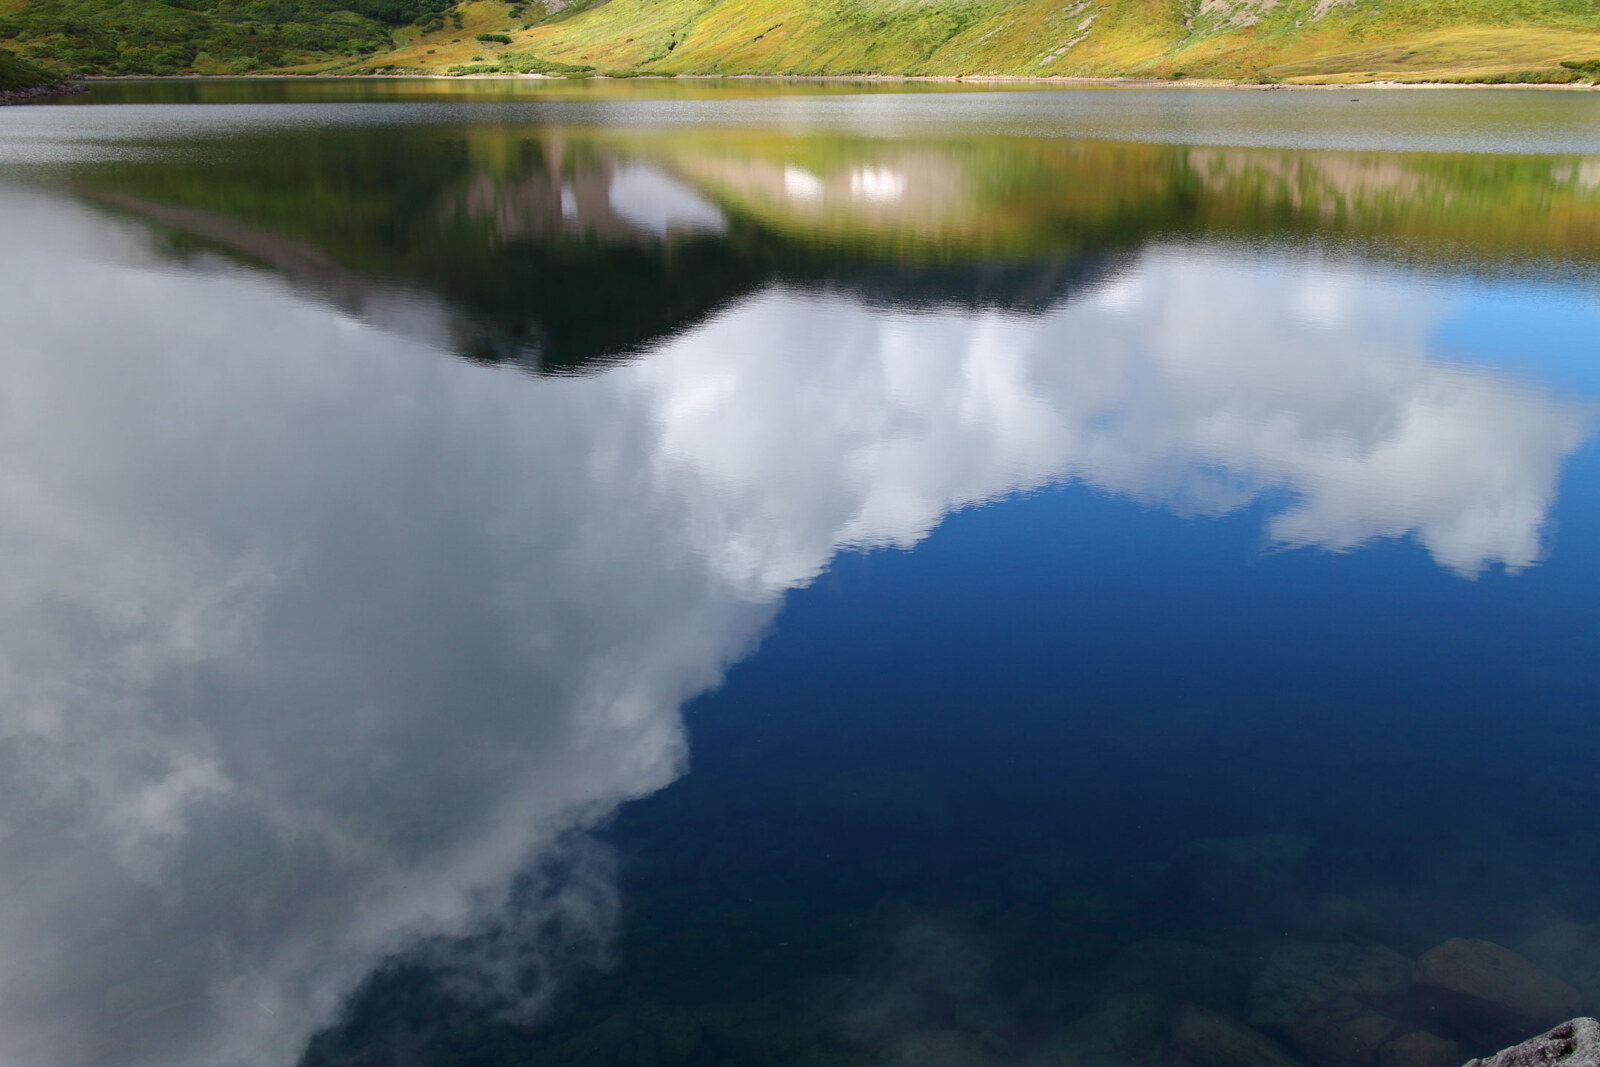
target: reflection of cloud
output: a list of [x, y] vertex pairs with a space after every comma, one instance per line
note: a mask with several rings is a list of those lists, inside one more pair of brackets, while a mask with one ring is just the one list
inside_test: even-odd
[[[840, 299], [772, 292], [746, 302], [641, 362], [588, 379], [535, 380], [468, 367], [305, 302], [257, 273], [173, 274], [143, 264], [130, 228], [108, 245], [105, 221], [39, 197], [8, 194], [0, 218], [8, 246], [40, 250], [27, 263], [0, 261], [5, 377], [0, 420], [0, 784], [0, 1062], [36, 1065], [281, 1063], [383, 954], [465, 929], [482, 929], [474, 954], [441, 957], [464, 989], [549, 965], [514, 930], [563, 931], [596, 958], [615, 906], [607, 864], [570, 832], [675, 776], [684, 754], [677, 708], [750, 645], [784, 590], [815, 577], [841, 545], [914, 544], [955, 507], [1070, 477], [1201, 513], [1227, 510], [1267, 488], [1291, 490], [1296, 503], [1271, 521], [1276, 541], [1344, 548], [1378, 536], [1416, 535], [1445, 565], [1464, 571], [1534, 562], [1561, 458], [1582, 436], [1581, 412], [1495, 374], [1427, 360], [1433, 297], [1332, 267], [1349, 299], [1327, 328], [1308, 327], [1288, 299], [1304, 266], [1153, 253], [1115, 295], [1027, 319], [958, 311], [886, 313]], [[510, 877], [535, 855], [557, 870], [538, 916], [496, 920]], [[514, 991], [536, 1004], [549, 975]]]
[[[7, 553], [0, 617], [0, 1064], [289, 1063], [305, 1035], [382, 955], [429, 933], [460, 931], [497, 908], [512, 872], [545, 843], [676, 775], [683, 754], [677, 704], [714, 682], [771, 610], [718, 594], [676, 535], [657, 536], [660, 497], [645, 477], [653, 442], [614, 391], [475, 371], [306, 303], [256, 275], [189, 275], [95, 262], [105, 224], [43, 200], [7, 197], [6, 240], [41, 251], [29, 268], [7, 263], [0, 312], [8, 387], [0, 404], [0, 540]], [[547, 918], [607, 920], [603, 880], [586, 876], [549, 895]]]
[[[1269, 489], [1289, 491], [1293, 502], [1270, 521], [1269, 534], [1280, 545], [1349, 549], [1377, 537], [1415, 536], [1447, 567], [1470, 574], [1497, 562], [1518, 570], [1542, 557], [1542, 531], [1562, 460], [1587, 433], [1588, 412], [1488, 370], [1429, 360], [1426, 337], [1443, 308], [1430, 287], [1329, 265], [1208, 259], [1181, 252], [1147, 254], [1141, 268], [1090, 297], [1036, 319], [964, 312], [892, 313], [826, 300], [772, 293], [665, 347], [633, 371], [657, 400], [666, 447], [691, 481], [708, 479], [723, 489], [703, 518], [723, 568], [767, 590], [814, 577], [836, 544], [914, 543], [954, 507], [1071, 478], [1194, 513], [1227, 512]], [[1306, 290], [1340, 295], [1308, 323]], [[763, 354], [759, 375], [746, 370], [755, 351]]]

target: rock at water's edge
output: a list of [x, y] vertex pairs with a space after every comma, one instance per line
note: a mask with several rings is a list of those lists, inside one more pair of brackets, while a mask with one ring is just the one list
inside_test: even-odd
[[1600, 1067], [1600, 1022], [1593, 1018], [1579, 1018], [1564, 1023], [1544, 1034], [1502, 1051], [1492, 1057], [1471, 1060], [1465, 1067]]

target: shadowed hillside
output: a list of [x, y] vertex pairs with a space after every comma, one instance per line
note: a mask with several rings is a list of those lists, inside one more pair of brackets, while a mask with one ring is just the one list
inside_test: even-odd
[[9, 94], [19, 94], [50, 86], [57, 80], [55, 75], [41, 67], [25, 60], [4, 49], [0, 49], [0, 97]]

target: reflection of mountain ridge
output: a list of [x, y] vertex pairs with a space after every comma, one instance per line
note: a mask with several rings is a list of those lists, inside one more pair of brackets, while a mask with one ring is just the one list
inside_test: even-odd
[[892, 263], [866, 267], [849, 275], [822, 279], [819, 288], [856, 297], [869, 304], [913, 310], [934, 307], [996, 310], [1039, 315], [1070, 297], [1105, 281], [1130, 255], [1123, 253], [1104, 253], [1069, 259], [1022, 264], [996, 263], [951, 264], [916, 267]]
[[[949, 306], [1039, 313], [1107, 276], [1110, 259], [1100, 254], [1037, 262], [916, 263], [777, 247], [782, 241], [735, 222], [736, 242], [699, 234], [676, 235], [662, 244], [617, 239], [603, 245], [587, 236], [553, 235], [545, 239], [518, 237], [493, 249], [488, 260], [493, 269], [514, 263], [515, 269], [472, 272], [470, 303], [450, 298], [437, 309], [439, 340], [470, 360], [491, 364], [519, 364], [536, 373], [572, 373], [609, 365], [697, 324], [734, 301], [773, 283], [796, 289], [851, 293], [873, 304], [901, 307]], [[392, 328], [415, 329], [415, 321], [387, 321], [397, 298], [407, 299], [404, 287], [342, 267], [321, 249], [206, 210], [169, 206], [118, 193], [95, 190], [87, 198], [282, 274], [364, 318]], [[538, 278], [534, 288], [510, 284]]]
[[[1600, 227], [1596, 161], [1539, 162], [1049, 142], [918, 145], [678, 138], [659, 141], [541, 131], [468, 128], [451, 136], [368, 129], [336, 139], [303, 130], [239, 138], [202, 164], [168, 158], [112, 164], [86, 183], [89, 197], [283, 274], [373, 322], [408, 333], [421, 329], [468, 359], [522, 365], [537, 373], [571, 373], [633, 356], [769, 285], [853, 293], [873, 303], [902, 307], [958, 306], [1038, 313], [1105, 275], [1112, 260], [1154, 238], [1195, 235], [1250, 237], [1327, 233], [1401, 238], [1365, 254], [1442, 255], [1459, 268], [1460, 238], [1509, 259], [1592, 254]], [[1509, 214], [1492, 208], [1510, 200], [1529, 206]]]

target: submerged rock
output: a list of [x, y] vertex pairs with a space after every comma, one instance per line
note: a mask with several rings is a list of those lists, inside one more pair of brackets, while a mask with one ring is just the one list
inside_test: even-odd
[[1369, 1067], [1376, 1063], [1381, 1049], [1402, 1030], [1402, 1026], [1396, 1019], [1351, 1000], [1340, 1000], [1328, 1004], [1320, 1011], [1310, 1013], [1286, 1033], [1288, 1037], [1321, 1067]]
[[1258, 974], [1251, 988], [1249, 1022], [1284, 1037], [1322, 1067], [1368, 1067], [1376, 1062], [1379, 1050], [1403, 1029], [1390, 1011], [1404, 1000], [1414, 967], [1410, 959], [1382, 946], [1292, 943], [1275, 950]]
[[1490, 1057], [1470, 1060], [1464, 1067], [1600, 1067], [1600, 1022], [1593, 1018], [1581, 1018], [1568, 1021], [1539, 1036], [1530, 1039]]
[[1413, 1003], [1419, 1012], [1441, 1022], [1470, 1041], [1491, 1047], [1520, 1041], [1582, 1011], [1583, 997], [1575, 988], [1545, 972], [1523, 956], [1493, 942], [1454, 937], [1419, 957], [1413, 976]]
[[1103, 980], [1104, 987], [1115, 994], [1142, 994], [1154, 997], [1174, 1008], [1181, 1004], [1190, 1003], [1207, 1008], [1237, 1013], [1244, 1001], [1249, 979], [1248, 971], [1234, 956], [1221, 950], [1193, 942], [1155, 939], [1136, 942], [1123, 948], [1108, 967]]
[[988, 1067], [996, 1061], [993, 1051], [985, 1046], [981, 1039], [958, 1031], [945, 1029], [907, 1035], [897, 1043], [889, 1062], [892, 1067]]
[[1299, 1062], [1276, 1042], [1265, 1035], [1224, 1016], [1189, 1006], [1180, 1013], [1174, 1026], [1173, 1043], [1185, 1067], [1298, 1067]]
[[1060, 1067], [1161, 1067], [1172, 1024], [1172, 1009], [1153, 996], [1145, 994], [1111, 996], [1096, 1010], [1073, 1021], [1055, 1035], [1050, 1042], [1051, 1062]]
[[1402, 997], [1409, 986], [1414, 967], [1412, 961], [1391, 949], [1380, 946], [1291, 942], [1273, 951], [1257, 974], [1250, 991], [1251, 1023], [1258, 1025], [1290, 1026], [1309, 1009], [1336, 999], [1354, 999], [1371, 1006]]
[[1378, 1051], [1377, 1067], [1460, 1067], [1466, 1057], [1461, 1048], [1456, 1042], [1425, 1031], [1414, 1031], [1391, 1040]]
[[1519, 953], [1551, 974], [1576, 987], [1586, 998], [1588, 1011], [1600, 1006], [1600, 926], [1563, 922], [1541, 930], [1516, 947]]

